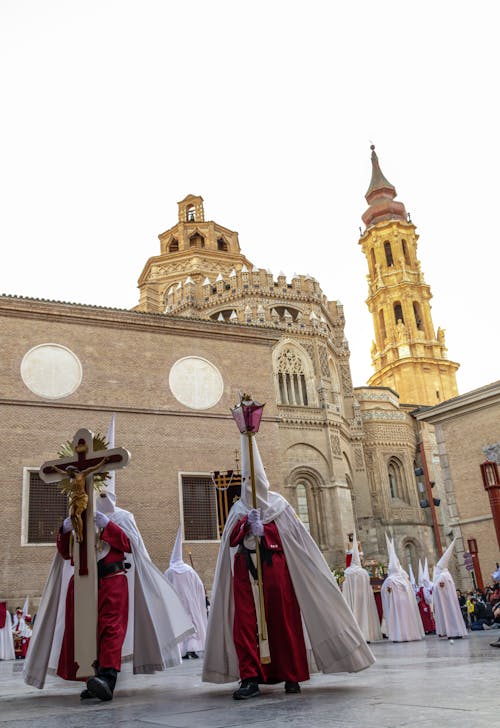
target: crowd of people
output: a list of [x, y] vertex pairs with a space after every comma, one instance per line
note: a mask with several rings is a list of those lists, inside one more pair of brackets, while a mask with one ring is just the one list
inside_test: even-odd
[[[464, 621], [468, 629], [472, 631], [488, 630], [493, 629], [500, 629], [500, 581], [484, 587], [484, 590], [478, 589], [465, 593], [457, 589], [457, 595]], [[497, 644], [500, 648], [500, 639]]]

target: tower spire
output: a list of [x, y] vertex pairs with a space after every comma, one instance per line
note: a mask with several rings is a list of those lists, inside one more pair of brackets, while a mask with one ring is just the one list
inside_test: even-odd
[[405, 208], [403, 203], [394, 200], [397, 194], [396, 189], [385, 177], [380, 167], [378, 157], [375, 151], [375, 147], [372, 143], [371, 148], [372, 175], [369, 187], [365, 197], [369, 205], [369, 207], [362, 217], [364, 222], [367, 227], [378, 222], [383, 220], [394, 219], [405, 221], [407, 217]]
[[374, 145], [371, 145], [372, 178], [366, 196], [369, 206], [362, 218], [367, 227], [358, 240], [368, 261], [368, 307], [373, 318], [375, 338], [372, 347], [372, 361], [375, 371], [369, 381], [372, 386], [387, 386], [398, 392], [402, 402], [408, 404], [431, 405], [458, 395], [455, 374], [459, 364], [448, 360], [443, 330], [439, 328], [435, 331], [431, 313], [431, 291], [424, 278], [417, 255], [417, 236], [415, 227], [408, 217], [403, 204], [395, 200], [396, 190], [381, 171]]

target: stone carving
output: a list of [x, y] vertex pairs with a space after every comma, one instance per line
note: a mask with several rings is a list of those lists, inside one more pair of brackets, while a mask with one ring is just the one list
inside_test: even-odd
[[321, 346], [319, 350], [319, 354], [320, 364], [321, 375], [325, 377], [330, 377], [330, 374], [328, 360], [328, 350], [326, 346]]
[[347, 364], [340, 365], [341, 377], [342, 385], [345, 396], [352, 396], [352, 383], [350, 369]]
[[340, 439], [337, 433], [333, 432], [330, 435], [330, 439], [331, 447], [333, 454], [338, 457], [341, 457], [342, 454], [341, 449]]
[[278, 357], [277, 364], [279, 373], [288, 374], [303, 374], [304, 370], [303, 363], [299, 355], [290, 349], [284, 349]]

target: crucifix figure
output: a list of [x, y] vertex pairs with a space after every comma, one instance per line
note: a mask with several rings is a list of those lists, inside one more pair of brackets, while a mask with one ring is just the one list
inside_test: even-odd
[[97, 575], [95, 513], [95, 494], [93, 479], [95, 474], [125, 467], [129, 463], [130, 455], [124, 448], [94, 451], [93, 446], [93, 433], [87, 429], [82, 428], [75, 434], [72, 443], [75, 456], [45, 462], [40, 469], [40, 478], [47, 483], [55, 483], [69, 477], [71, 488], [70, 501], [71, 517], [78, 546], [73, 552], [74, 573], [75, 660], [79, 666], [77, 677], [87, 677], [93, 673], [92, 665], [96, 659], [97, 649]]
[[107, 458], [103, 458], [96, 466], [89, 467], [82, 471], [73, 465], [68, 465], [65, 470], [54, 465], [51, 466], [56, 472], [62, 474], [65, 478], [69, 477], [71, 489], [69, 501], [71, 518], [75, 534], [75, 540], [80, 544], [83, 540], [83, 526], [82, 513], [86, 510], [88, 503], [88, 495], [86, 491], [86, 477], [92, 473], [96, 472], [107, 462]]

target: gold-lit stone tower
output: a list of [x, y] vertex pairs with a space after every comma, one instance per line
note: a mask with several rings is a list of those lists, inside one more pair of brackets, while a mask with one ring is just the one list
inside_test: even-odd
[[418, 236], [402, 202], [396, 201], [396, 189], [385, 177], [380, 168], [374, 146], [372, 146], [372, 176], [369, 188], [365, 196], [369, 206], [362, 218], [366, 228], [359, 241], [368, 262], [368, 293], [367, 304], [373, 318], [375, 337], [371, 351], [375, 373], [369, 380], [369, 385], [389, 387], [399, 393], [401, 403], [424, 405], [433, 405], [457, 395], [456, 372], [460, 365], [447, 359], [444, 330], [439, 327], [435, 333], [432, 319], [430, 301], [432, 294], [424, 279], [417, 256]]

